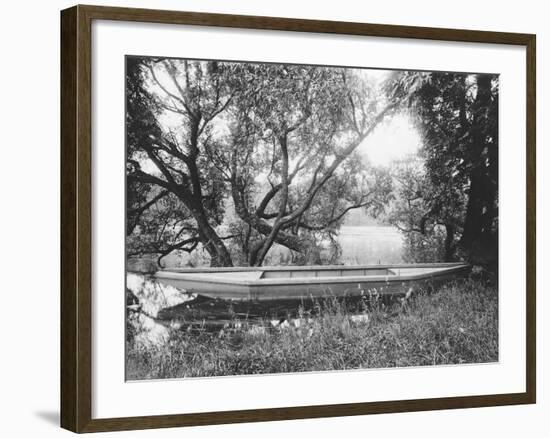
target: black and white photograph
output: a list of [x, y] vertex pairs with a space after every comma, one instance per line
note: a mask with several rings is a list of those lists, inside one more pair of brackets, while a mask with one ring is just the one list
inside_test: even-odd
[[125, 364], [127, 380], [163, 379], [494, 363], [499, 361], [498, 241], [499, 231], [499, 75], [490, 73], [372, 69], [349, 66], [305, 65], [127, 55], [125, 60], [126, 206]]
[[100, 432], [102, 438], [133, 436], [204, 438], [264, 438], [370, 436], [414, 438], [545, 437], [550, 401], [550, 379], [539, 378], [550, 358], [546, 348], [550, 330], [544, 311], [550, 271], [541, 260], [550, 259], [550, 202], [543, 202], [550, 189], [550, 153], [543, 153], [550, 90], [540, 78], [549, 77], [550, 28], [543, 2], [464, 1], [446, 9], [437, 0], [379, 2], [335, 1], [115, 0], [7, 2], [3, 21], [2, 116], [2, 304], [2, 436], [51, 438]]

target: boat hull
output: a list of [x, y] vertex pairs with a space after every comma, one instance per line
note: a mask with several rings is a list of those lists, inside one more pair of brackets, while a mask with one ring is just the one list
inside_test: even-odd
[[159, 271], [155, 275], [160, 282], [190, 293], [194, 293], [213, 298], [236, 300], [278, 300], [301, 299], [336, 296], [358, 296], [372, 294], [388, 295], [403, 294], [411, 289], [427, 287], [444, 283], [465, 275], [471, 270], [468, 264], [437, 264], [355, 266], [351, 267], [334, 266], [243, 268], [208, 268]]

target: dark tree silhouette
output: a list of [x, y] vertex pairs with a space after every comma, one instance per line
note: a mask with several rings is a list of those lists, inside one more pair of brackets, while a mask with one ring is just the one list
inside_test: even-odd
[[[439, 225], [445, 229], [444, 258], [448, 261], [463, 257], [471, 262], [495, 268], [498, 256], [498, 76], [485, 74], [425, 73], [404, 72], [395, 74], [388, 83], [388, 90], [394, 97], [409, 93], [408, 110], [417, 118], [418, 126], [423, 138], [424, 144], [420, 154], [425, 166], [426, 178], [419, 189], [415, 208], [418, 212], [418, 202], [423, 203], [414, 225], [404, 231], [426, 235], [433, 231], [433, 225]], [[414, 76], [418, 79], [413, 90], [409, 84]], [[406, 205], [401, 204], [401, 210], [407, 210]]]

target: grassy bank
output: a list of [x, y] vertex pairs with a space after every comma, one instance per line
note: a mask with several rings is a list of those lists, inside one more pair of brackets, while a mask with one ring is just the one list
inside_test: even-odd
[[336, 302], [325, 304], [318, 309], [319, 316], [285, 327], [213, 333], [190, 333], [183, 330], [171, 330], [167, 341], [160, 346], [144, 345], [130, 340], [127, 344], [127, 376], [130, 380], [141, 379], [312, 371], [490, 362], [498, 361], [498, 296], [496, 288], [471, 280], [445, 286], [433, 294], [421, 294], [404, 303], [396, 303], [390, 306], [377, 302], [365, 308], [363, 317], [353, 317], [343, 304]]

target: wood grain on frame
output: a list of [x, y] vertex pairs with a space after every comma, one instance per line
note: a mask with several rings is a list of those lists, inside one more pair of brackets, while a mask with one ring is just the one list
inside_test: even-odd
[[[88, 432], [295, 419], [505, 405], [534, 403], [536, 398], [536, 245], [535, 153], [536, 69], [536, 35], [524, 34], [311, 20], [186, 12], [90, 6], [76, 6], [61, 12], [61, 426], [75, 432]], [[91, 259], [91, 178], [92, 174], [91, 139], [91, 24], [94, 19], [126, 21], [324, 33], [451, 41], [518, 45], [526, 47], [527, 61], [527, 138], [527, 217], [526, 352], [526, 391], [522, 393], [312, 406], [170, 415], [98, 419], [91, 419], [92, 374], [91, 355], [92, 348], [91, 285], [92, 272]]]

